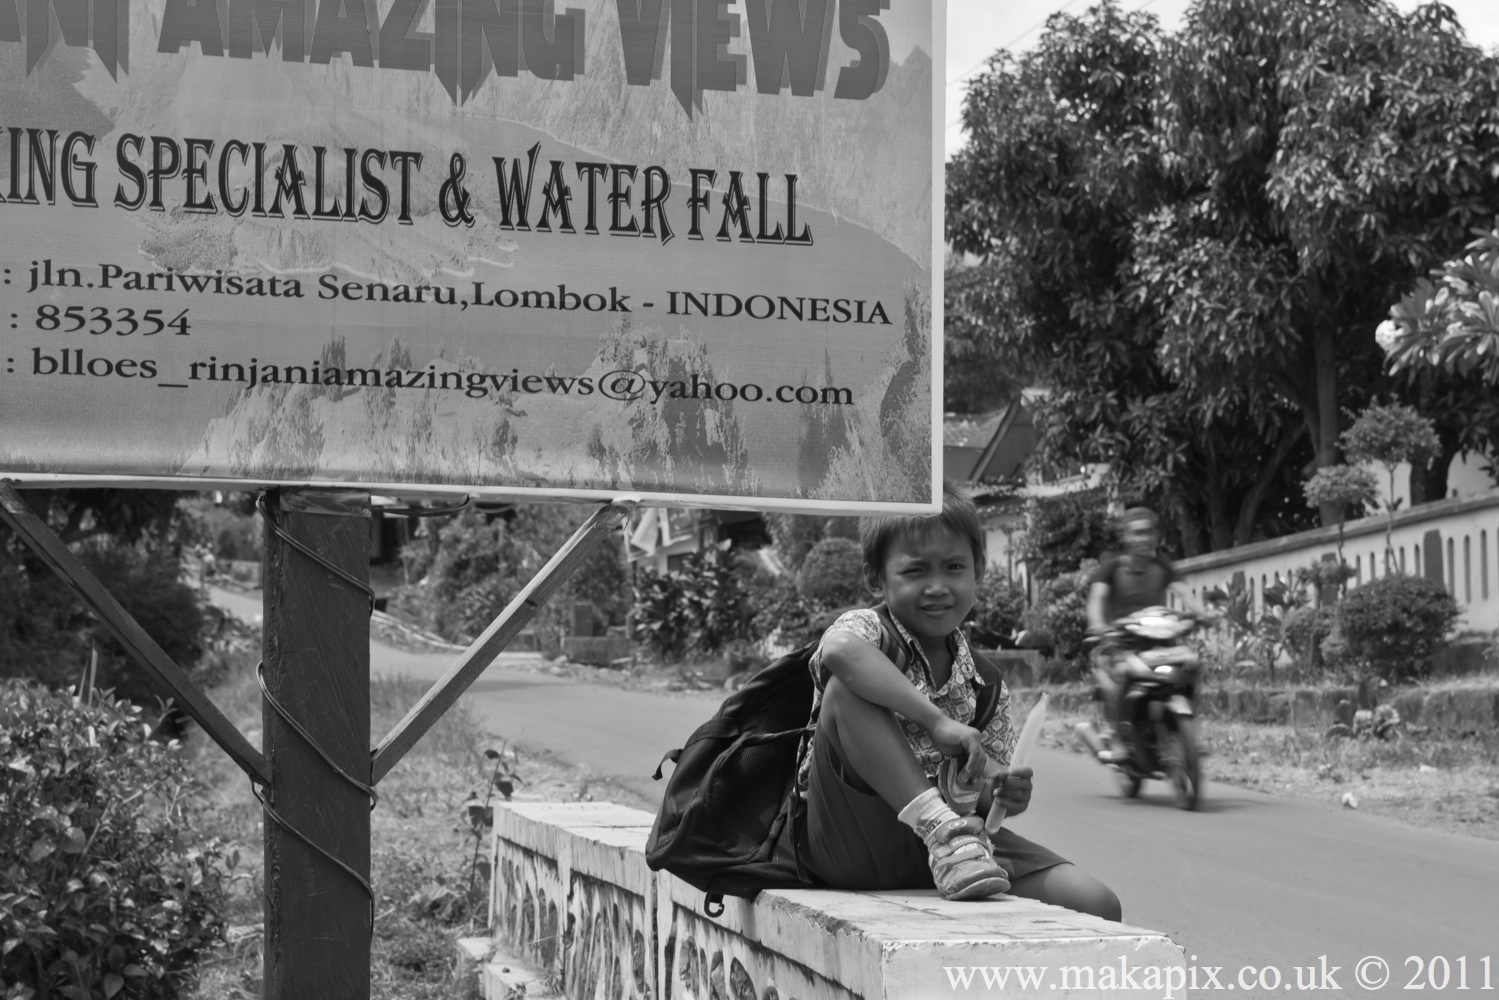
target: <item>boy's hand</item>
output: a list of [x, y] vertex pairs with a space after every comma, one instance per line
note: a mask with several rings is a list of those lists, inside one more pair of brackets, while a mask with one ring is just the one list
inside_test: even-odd
[[1025, 811], [1029, 804], [1033, 787], [1033, 768], [1026, 766], [1008, 768], [993, 779], [994, 799], [1005, 807], [1007, 816], [1017, 815]]
[[978, 730], [945, 716], [929, 730], [929, 735], [938, 749], [948, 756], [966, 756], [966, 760], [960, 777], [966, 782], [976, 781], [982, 773], [987, 756], [983, 748]]

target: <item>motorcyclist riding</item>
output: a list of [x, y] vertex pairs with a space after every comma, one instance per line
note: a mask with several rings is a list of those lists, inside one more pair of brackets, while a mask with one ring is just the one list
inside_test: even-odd
[[[1205, 617], [1206, 613], [1178, 578], [1170, 562], [1156, 551], [1159, 539], [1157, 515], [1146, 507], [1133, 507], [1122, 513], [1117, 524], [1124, 552], [1104, 559], [1090, 578], [1087, 608], [1089, 634], [1098, 635], [1107, 631], [1111, 623], [1148, 607], [1167, 605], [1169, 592], [1190, 615]], [[1095, 677], [1108, 721], [1110, 749], [1099, 753], [1106, 764], [1125, 759], [1129, 753], [1119, 736], [1121, 712], [1128, 679], [1121, 675], [1118, 658], [1107, 646], [1099, 645], [1092, 653]]]

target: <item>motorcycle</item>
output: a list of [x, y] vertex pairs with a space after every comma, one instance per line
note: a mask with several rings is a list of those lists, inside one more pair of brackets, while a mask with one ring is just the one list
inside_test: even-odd
[[1093, 639], [1103, 655], [1114, 658], [1116, 678], [1125, 685], [1116, 731], [1125, 753], [1109, 755], [1097, 730], [1088, 722], [1079, 723], [1074, 732], [1102, 762], [1116, 771], [1125, 797], [1137, 797], [1145, 779], [1168, 780], [1172, 785], [1180, 808], [1196, 810], [1201, 796], [1200, 762], [1196, 731], [1196, 705], [1201, 666], [1198, 655], [1184, 640], [1199, 624], [1199, 619], [1166, 607], [1149, 607], [1119, 620]]

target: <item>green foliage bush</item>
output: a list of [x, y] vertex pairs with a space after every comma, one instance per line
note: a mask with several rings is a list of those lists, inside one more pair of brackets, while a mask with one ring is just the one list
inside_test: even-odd
[[180, 750], [150, 740], [138, 708], [105, 695], [86, 705], [30, 682], [0, 681], [0, 872], [0, 976], [5, 1000], [64, 997], [74, 1000], [171, 1000], [184, 989], [197, 962], [222, 940], [226, 877], [237, 858], [216, 840], [195, 838], [196, 820], [183, 803], [190, 782]]
[[1346, 514], [1351, 507], [1355, 516], [1361, 516], [1363, 509], [1372, 506], [1377, 502], [1379, 485], [1373, 473], [1363, 466], [1335, 465], [1318, 469], [1304, 485], [1303, 489], [1308, 504], [1314, 506], [1327, 504]]
[[1336, 610], [1329, 607], [1317, 608], [1307, 605], [1287, 609], [1281, 626], [1284, 645], [1296, 656], [1302, 667], [1311, 666], [1314, 661], [1313, 651], [1321, 648], [1323, 643], [1332, 632], [1336, 622]]
[[760, 639], [754, 628], [754, 610], [742, 572], [736, 567], [731, 556], [714, 548], [688, 556], [681, 569], [660, 575], [647, 570], [637, 574], [634, 621], [636, 636], [652, 655], [665, 662], [677, 662], [690, 653], [715, 654], [736, 641]]
[[1441, 648], [1461, 615], [1456, 602], [1439, 583], [1417, 576], [1389, 575], [1350, 590], [1338, 608], [1347, 658], [1381, 677], [1393, 681], [1419, 679], [1429, 676], [1432, 656]]
[[1352, 461], [1377, 463], [1391, 469], [1402, 462], [1424, 462], [1440, 451], [1440, 442], [1432, 421], [1418, 413], [1411, 407], [1399, 404], [1370, 404], [1340, 437], [1340, 441]]
[[969, 620], [971, 634], [980, 645], [987, 648], [996, 648], [1002, 639], [1007, 639], [1021, 628], [1026, 610], [1026, 593], [1005, 575], [992, 569], [978, 584], [974, 608]]
[[1087, 633], [1087, 598], [1088, 580], [1098, 564], [1090, 559], [1081, 563], [1076, 570], [1053, 577], [1042, 584], [1035, 607], [1030, 613], [1028, 623], [1044, 632], [1050, 639], [1054, 658], [1073, 664], [1079, 676], [1086, 667], [1086, 659], [1083, 641]]
[[243, 502], [224, 505], [213, 504], [205, 498], [182, 504], [185, 540], [192, 544], [206, 544], [219, 560], [257, 560], [262, 557], [264, 528], [261, 520], [249, 505]]
[[842, 538], [857, 541], [859, 519], [855, 517], [826, 517], [818, 515], [773, 513], [765, 515], [765, 522], [777, 553], [784, 564], [793, 573], [799, 572], [812, 549], [823, 539]]
[[864, 583], [862, 550], [859, 543], [847, 538], [831, 537], [817, 542], [808, 553], [799, 574], [798, 589], [802, 597], [815, 606], [851, 606], [866, 601], [869, 596]]
[[1115, 530], [1107, 510], [1107, 500], [1103, 492], [1097, 489], [1067, 493], [1032, 501], [1027, 513], [1027, 525], [1021, 552], [1035, 577], [1049, 579], [1074, 572], [1085, 560], [1097, 561], [1105, 551], [1116, 546]]
[[802, 597], [793, 581], [787, 575], [758, 581], [750, 599], [753, 607], [752, 631], [755, 636], [768, 639], [773, 638], [781, 644], [797, 647], [821, 636], [825, 611]]
[[[54, 688], [76, 684], [96, 645], [100, 656], [96, 686], [114, 690], [116, 696], [149, 707], [168, 694], [127, 657], [123, 649], [52, 571], [40, 566], [30, 570], [22, 560], [0, 560], [0, 677], [30, 677]], [[143, 628], [180, 667], [189, 668], [200, 660], [204, 616], [201, 598], [195, 590], [179, 580], [179, 562], [171, 544], [149, 538], [130, 545], [99, 536], [75, 547], [80, 559]]]
[[1331, 605], [1338, 600], [1346, 583], [1355, 577], [1355, 570], [1345, 562], [1330, 560], [1320, 560], [1294, 570], [1293, 581], [1299, 589], [1299, 599], [1304, 600], [1310, 599], [1321, 605]]
[[[427, 534], [404, 546], [401, 556], [407, 578], [416, 582], [398, 588], [390, 602], [391, 611], [452, 641], [467, 642], [484, 630], [587, 518], [587, 510], [553, 504], [520, 504], [508, 518], [470, 508], [440, 524], [435, 519], [423, 527]], [[574, 600], [592, 600], [611, 624], [621, 624], [628, 609], [629, 594], [622, 554], [617, 544], [602, 543], [533, 619], [532, 626], [547, 648], [555, 647], [566, 627], [567, 609]]]

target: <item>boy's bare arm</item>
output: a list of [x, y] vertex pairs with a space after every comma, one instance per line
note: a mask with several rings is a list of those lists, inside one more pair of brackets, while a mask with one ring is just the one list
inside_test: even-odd
[[938, 747], [947, 753], [966, 755], [964, 774], [969, 780], [979, 774], [986, 758], [978, 730], [958, 722], [947, 715], [913, 685], [909, 679], [879, 648], [850, 632], [837, 631], [830, 634], [823, 641], [822, 663], [856, 696], [892, 711], [925, 729]]

